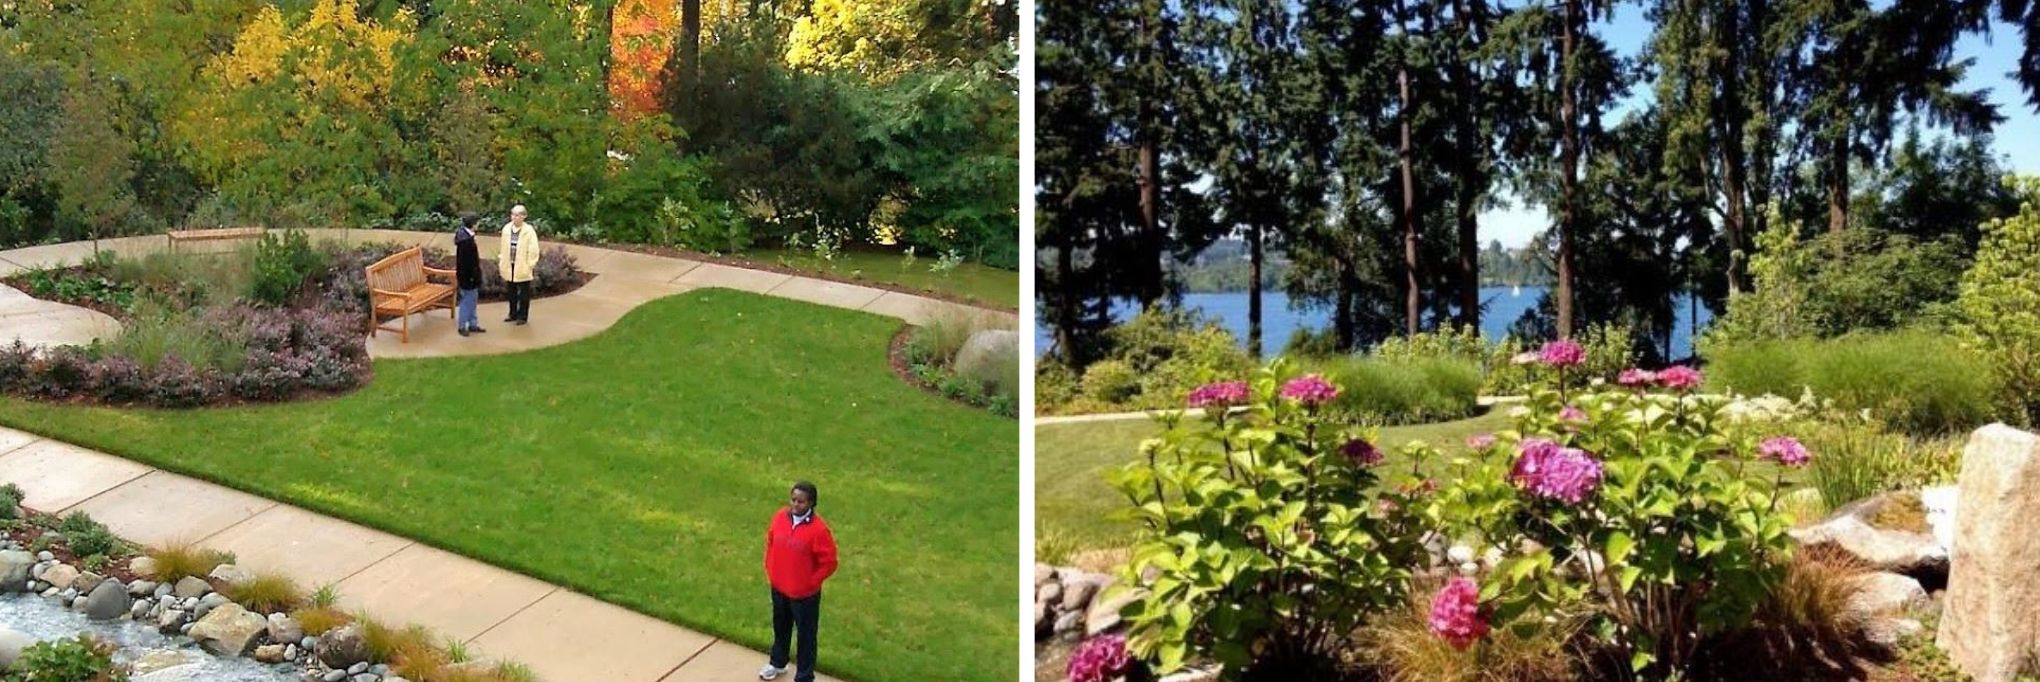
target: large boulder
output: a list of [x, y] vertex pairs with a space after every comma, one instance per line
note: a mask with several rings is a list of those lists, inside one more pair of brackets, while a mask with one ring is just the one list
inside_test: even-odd
[[33, 644], [35, 640], [27, 635], [0, 625], [0, 670], [9, 669], [24, 649]]
[[1843, 506], [1819, 524], [1789, 532], [1799, 543], [1807, 545], [1831, 544], [1866, 563], [1875, 570], [1936, 580], [1946, 574], [1949, 558], [1948, 549], [1923, 527], [1917, 530], [1879, 527], [1874, 522], [1887, 505], [1910, 503], [1918, 504], [1917, 492], [1889, 493], [1853, 502]]
[[36, 562], [35, 556], [26, 551], [16, 550], [0, 551], [0, 591], [21, 591], [25, 589], [30, 578], [31, 569]]
[[2007, 682], [2022, 673], [2040, 673], [2040, 588], [2040, 536], [2032, 526], [2040, 516], [2040, 437], [1997, 423], [1975, 431], [1965, 448], [1958, 483], [1961, 506], [1955, 520], [1954, 552], [1936, 641], [1957, 667], [1979, 682]]
[[43, 582], [47, 583], [53, 587], [60, 590], [68, 588], [80, 577], [81, 573], [75, 568], [67, 564], [58, 563], [52, 566], [44, 572], [41, 578]]
[[1018, 333], [1012, 330], [988, 329], [973, 333], [957, 353], [952, 366], [959, 375], [966, 376], [984, 376], [998, 370], [1018, 355]]
[[126, 588], [116, 580], [101, 580], [87, 596], [84, 610], [89, 619], [100, 621], [112, 620], [129, 613], [133, 606], [133, 602]]
[[237, 604], [228, 603], [212, 609], [191, 628], [189, 635], [204, 648], [213, 653], [226, 656], [241, 656], [252, 650], [259, 638], [267, 629], [267, 621], [263, 616], [247, 611]]

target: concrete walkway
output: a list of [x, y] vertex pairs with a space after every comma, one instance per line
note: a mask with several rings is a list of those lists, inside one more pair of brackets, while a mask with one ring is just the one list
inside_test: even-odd
[[[372, 529], [91, 450], [0, 427], [0, 482], [18, 483], [27, 494], [25, 506], [58, 515], [81, 509], [126, 539], [154, 547], [183, 541], [234, 553], [239, 564], [255, 571], [285, 574], [307, 590], [335, 584], [342, 609], [363, 611], [388, 624], [420, 624], [463, 643], [480, 659], [521, 661], [547, 682], [737, 682], [753, 680], [766, 659], [762, 653], [579, 594], [560, 587]], [[768, 609], [760, 600], [759, 629], [769, 628]]]
[[[566, 244], [580, 267], [599, 276], [574, 293], [533, 300], [529, 326], [503, 324], [507, 303], [482, 304], [477, 313], [487, 334], [460, 338], [449, 314], [444, 310], [412, 317], [410, 341], [402, 344], [395, 333], [379, 333], [368, 342], [371, 357], [386, 358], [498, 354], [558, 345], [598, 334], [637, 306], [655, 299], [703, 287], [729, 288], [893, 317], [918, 326], [940, 315], [987, 315], [1005, 328], [1018, 328], [1015, 314], [841, 282], [609, 249]], [[8, 308], [10, 299], [27, 297], [0, 286], [0, 344], [20, 338], [29, 343], [84, 343], [116, 333], [118, 325], [102, 314], [80, 308], [28, 299], [40, 305]], [[81, 262], [92, 254], [91, 242], [69, 243], [0, 251], [0, 276], [31, 268]], [[354, 244], [387, 242], [452, 248], [450, 233], [357, 229], [307, 229], [311, 238]], [[100, 247], [128, 257], [167, 249], [164, 236], [141, 236], [100, 241]], [[500, 237], [485, 235], [478, 238], [483, 254], [494, 254]], [[493, 267], [492, 259], [485, 258], [484, 267]]]

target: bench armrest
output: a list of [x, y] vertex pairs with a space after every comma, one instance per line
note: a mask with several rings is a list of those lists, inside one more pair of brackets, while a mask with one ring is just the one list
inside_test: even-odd
[[442, 276], [450, 279], [456, 277], [457, 274], [455, 270], [435, 268], [428, 266], [424, 266], [423, 270], [428, 280], [433, 276]]
[[369, 290], [373, 296], [381, 296], [381, 297], [402, 299], [408, 302], [411, 297], [410, 292], [399, 292], [395, 291], [372, 288]]

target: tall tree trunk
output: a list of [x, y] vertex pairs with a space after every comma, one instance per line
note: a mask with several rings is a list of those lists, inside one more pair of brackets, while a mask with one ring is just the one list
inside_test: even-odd
[[1826, 193], [1829, 217], [1828, 230], [1837, 235], [1846, 229], [1848, 218], [1849, 184], [1848, 123], [1840, 123], [1842, 131], [1830, 139], [1828, 151]]
[[1573, 241], [1575, 228], [1575, 189], [1578, 161], [1575, 89], [1572, 74], [1575, 24], [1581, 11], [1580, 0], [1567, 0], [1564, 5], [1559, 84], [1561, 91], [1560, 123], [1562, 128], [1561, 143], [1562, 175], [1560, 179], [1560, 212], [1558, 228], [1557, 287], [1557, 330], [1559, 338], [1571, 338], [1574, 320], [1572, 281]]
[[1078, 322], [1077, 299], [1071, 294], [1075, 290], [1073, 251], [1072, 246], [1066, 238], [1057, 248], [1057, 285], [1062, 290], [1057, 300], [1055, 325], [1056, 345], [1065, 360], [1073, 366], [1081, 366], [1082, 359], [1078, 358], [1074, 344], [1074, 330]]
[[1334, 325], [1337, 347], [1340, 352], [1350, 352], [1356, 345], [1355, 324], [1353, 318], [1353, 303], [1358, 294], [1357, 278], [1353, 266], [1347, 259], [1341, 258], [1338, 262], [1338, 275], [1336, 307]]
[[1724, 104], [1720, 111], [1722, 124], [1719, 143], [1722, 152], [1723, 180], [1727, 209], [1724, 227], [1730, 254], [1725, 270], [1730, 295], [1738, 294], [1747, 287], [1742, 274], [1742, 260], [1748, 227], [1744, 139], [1748, 108], [1741, 91], [1743, 77], [1741, 58], [1743, 35], [1740, 12], [1734, 3], [1727, 3], [1722, 15], [1719, 46], [1726, 53], [1721, 75], [1717, 80], [1721, 85], [1720, 99]]
[[1263, 238], [1263, 227], [1257, 222], [1249, 227], [1250, 257], [1250, 278], [1248, 324], [1248, 353], [1257, 360], [1261, 357], [1262, 343], [1262, 300]]
[[1407, 67], [1410, 37], [1405, 4], [1400, 1], [1396, 4], [1402, 39], [1405, 41], [1404, 54], [1398, 57], [1398, 68], [1400, 143], [1399, 156], [1402, 190], [1401, 216], [1404, 248], [1405, 284], [1406, 334], [1413, 337], [1420, 332], [1420, 314], [1421, 298], [1418, 249], [1419, 243], [1414, 192], [1412, 135], [1411, 126], [1415, 108], [1411, 98]]
[[[1458, 150], [1455, 207], [1457, 221], [1459, 305], [1458, 325], [1478, 330], [1481, 314], [1479, 292], [1480, 284], [1477, 201], [1486, 184], [1482, 147], [1485, 142], [1478, 131], [1478, 90], [1469, 59], [1448, 59], [1458, 81], [1459, 103], [1455, 108], [1458, 138]], [[1466, 0], [1454, 0], [1455, 19], [1461, 23], [1467, 49], [1483, 42], [1477, 35], [1482, 18], [1470, 14]]]
[[699, 63], [701, 26], [701, 0], [682, 0], [681, 34], [678, 47], [681, 71], [677, 80], [681, 90], [679, 94], [684, 111], [688, 114], [687, 120], [691, 122], [699, 102], [700, 67]]

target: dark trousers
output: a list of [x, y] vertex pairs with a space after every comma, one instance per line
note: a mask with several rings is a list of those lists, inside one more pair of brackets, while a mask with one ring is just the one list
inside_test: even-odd
[[799, 636], [798, 657], [798, 669], [793, 682], [811, 682], [815, 679], [816, 639], [821, 597], [820, 592], [803, 599], [791, 599], [774, 589], [772, 595], [774, 640], [770, 653], [770, 663], [775, 667], [784, 668], [788, 661], [790, 639], [797, 628]]
[[528, 320], [531, 292], [531, 281], [522, 282], [506, 282], [506, 293], [509, 310], [508, 317], [512, 320]]

